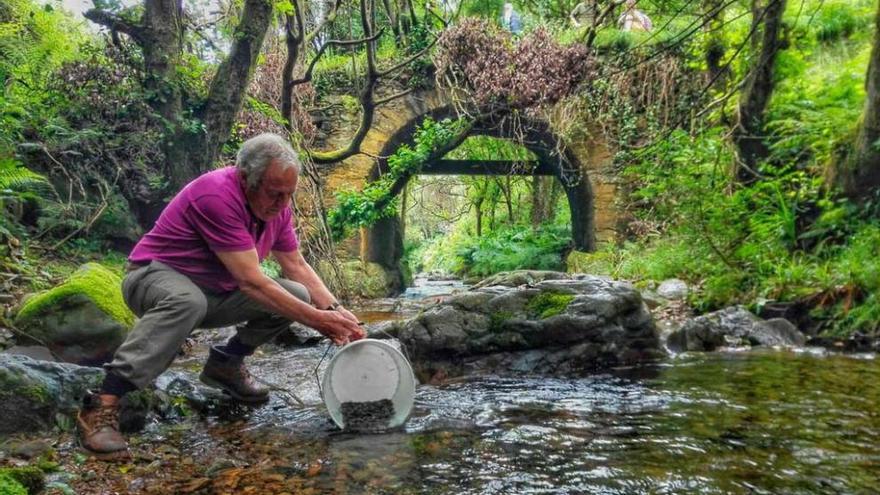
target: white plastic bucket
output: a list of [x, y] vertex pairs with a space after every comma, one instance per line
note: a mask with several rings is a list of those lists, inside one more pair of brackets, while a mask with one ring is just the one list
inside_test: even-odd
[[321, 390], [324, 402], [333, 421], [342, 429], [347, 429], [341, 405], [347, 402], [361, 403], [385, 400], [390, 400], [393, 406], [393, 412], [384, 425], [377, 425], [376, 429], [393, 428], [403, 425], [411, 413], [414, 401], [416, 381], [409, 362], [400, 351], [383, 340], [371, 339], [362, 339], [343, 346], [332, 358], [324, 372]]

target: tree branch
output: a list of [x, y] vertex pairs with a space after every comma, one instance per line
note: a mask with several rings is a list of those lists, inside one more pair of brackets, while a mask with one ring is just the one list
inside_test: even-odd
[[328, 40], [319, 50], [308, 66], [303, 77], [290, 81], [290, 87], [311, 81], [314, 68], [321, 57], [330, 46], [354, 46], [377, 40], [383, 33], [381, 29], [379, 32], [371, 36], [354, 40]]
[[357, 130], [348, 144], [343, 148], [326, 152], [315, 151], [310, 153], [313, 162], [317, 164], [337, 163], [361, 152], [360, 147], [372, 126], [375, 112], [376, 104], [373, 99], [374, 91], [379, 79], [379, 74], [376, 68], [375, 41], [382, 34], [382, 30], [374, 34], [372, 22], [373, 6], [371, 2], [368, 10], [368, 0], [360, 0], [360, 9], [362, 29], [365, 35], [367, 64], [366, 79], [358, 98], [361, 108], [361, 119]]
[[375, 101], [374, 104], [375, 106], [379, 106], [407, 95], [413, 92], [412, 88], [399, 92], [385, 98], [380, 99]]
[[104, 26], [114, 32], [121, 32], [128, 35], [140, 45], [144, 43], [145, 38], [143, 29], [139, 26], [135, 25], [118, 15], [104, 10], [94, 8], [87, 11], [83, 14], [86, 18], [97, 24]]
[[378, 75], [379, 77], [383, 77], [388, 75], [408, 65], [419, 58], [426, 54], [438, 41], [440, 37], [435, 37], [433, 41], [426, 47], [415, 54], [409, 57], [403, 61], [385, 70], [379, 72]]

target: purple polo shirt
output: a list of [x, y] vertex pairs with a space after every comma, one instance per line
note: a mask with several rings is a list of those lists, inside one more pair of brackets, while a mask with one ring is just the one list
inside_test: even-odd
[[238, 283], [217, 257], [215, 252], [245, 251], [255, 248], [261, 261], [272, 251], [290, 252], [298, 248], [299, 243], [292, 224], [292, 213], [289, 207], [265, 224], [251, 214], [235, 167], [226, 167], [202, 175], [191, 182], [178, 193], [163, 211], [152, 230], [141, 239], [130, 254], [129, 259], [133, 263], [146, 264], [154, 260], [161, 262], [190, 278], [194, 283], [207, 290], [220, 293], [238, 290]]

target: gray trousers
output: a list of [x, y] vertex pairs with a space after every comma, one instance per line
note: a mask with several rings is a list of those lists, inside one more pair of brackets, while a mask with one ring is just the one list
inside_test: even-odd
[[[188, 335], [196, 328], [215, 328], [248, 322], [237, 327], [237, 339], [249, 347], [258, 347], [289, 327], [290, 320], [270, 312], [239, 291], [222, 294], [207, 293], [184, 275], [160, 262], [155, 261], [129, 272], [123, 280], [122, 289], [125, 302], [139, 319], [123, 343], [117, 350], [112, 361], [105, 365], [106, 369], [127, 380], [139, 388], [145, 387], [169, 367]], [[306, 302], [310, 302], [310, 297], [305, 285], [285, 279], [275, 280], [291, 294]]]

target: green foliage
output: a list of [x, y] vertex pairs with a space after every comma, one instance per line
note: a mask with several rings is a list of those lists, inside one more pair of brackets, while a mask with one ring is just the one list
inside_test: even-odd
[[24, 167], [17, 161], [11, 158], [4, 158], [0, 157], [0, 195], [12, 194], [15, 193], [22, 194], [27, 191], [39, 188], [46, 183], [46, 179], [42, 175], [35, 173]]
[[511, 140], [482, 135], [468, 136], [460, 145], [446, 155], [445, 159], [470, 160], [503, 160], [524, 162], [525, 161], [537, 160], [536, 154], [521, 145]]
[[368, 226], [383, 218], [397, 215], [397, 201], [392, 195], [392, 187], [398, 179], [405, 179], [416, 174], [431, 156], [458, 137], [467, 124], [463, 119], [455, 120], [445, 119], [438, 122], [427, 116], [414, 134], [414, 146], [402, 145], [388, 160], [389, 170], [378, 179], [367, 184], [362, 191], [342, 191], [336, 194], [336, 207], [328, 213], [328, 223], [335, 239], [343, 239], [352, 228]]
[[8, 474], [0, 471], [0, 494], [7, 495], [28, 495], [27, 489], [15, 479]]
[[423, 255], [424, 265], [429, 268], [469, 276], [487, 276], [498, 272], [525, 269], [563, 270], [562, 253], [570, 244], [571, 235], [568, 227], [547, 226], [537, 229], [517, 225], [503, 227], [476, 237], [460, 231], [448, 236], [439, 236], [430, 242]]
[[[8, 467], [0, 468], [0, 494], [13, 493], [18, 493], [14, 489], [16, 482], [24, 490], [19, 493], [30, 494], [35, 494], [40, 492], [44, 486], [44, 472], [37, 466], [26, 466], [22, 467]], [[4, 481], [13, 487], [11, 492], [4, 491]], [[13, 480], [15, 483], [8, 483]]]
[[766, 164], [762, 170], [766, 177], [751, 187], [729, 190], [727, 165], [734, 158], [727, 144], [720, 138], [724, 130], [718, 127], [693, 138], [678, 132], [641, 157], [642, 161], [628, 169], [629, 176], [640, 185], [634, 195], [650, 207], [639, 211], [639, 227], [649, 234], [618, 247], [608, 246], [598, 253], [569, 256], [569, 270], [605, 274], [635, 281], [658, 280], [675, 277], [687, 280], [696, 288], [691, 301], [701, 312], [740, 302], [758, 309], [766, 300], [815, 301], [817, 317], [827, 319], [826, 329], [875, 330], [878, 321], [877, 276], [880, 266], [877, 217], [869, 210], [826, 195], [821, 177], [800, 169]]
[[853, 4], [861, 3], [857, 0], [834, 0], [825, 2], [815, 13], [813, 29], [817, 40], [826, 43], [851, 36], [854, 32], [866, 26], [870, 21], [869, 13], [864, 7], [865, 2], [861, 2], [862, 6]]
[[78, 56], [80, 43], [86, 38], [75, 21], [60, 11], [32, 0], [5, 0], [0, 7], [0, 97], [0, 156], [9, 153], [22, 138], [22, 132], [30, 125], [53, 113], [52, 106], [46, 104], [47, 93], [44, 88], [50, 75], [62, 64]]

